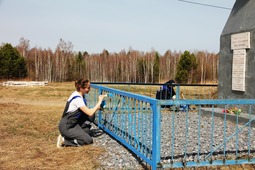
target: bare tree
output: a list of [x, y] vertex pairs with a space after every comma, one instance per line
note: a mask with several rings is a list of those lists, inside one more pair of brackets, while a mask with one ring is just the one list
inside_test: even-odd
[[20, 54], [22, 54], [23, 57], [27, 58], [27, 53], [29, 50], [30, 45], [29, 44], [29, 40], [24, 38], [25, 37], [21, 37], [19, 41], [19, 44], [16, 46], [18, 47], [16, 47]]

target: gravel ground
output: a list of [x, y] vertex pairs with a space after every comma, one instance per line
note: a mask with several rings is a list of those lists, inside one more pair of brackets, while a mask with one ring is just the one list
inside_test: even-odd
[[[161, 163], [170, 163], [172, 156], [172, 150], [175, 156], [173, 160], [175, 162], [183, 161], [185, 150], [188, 154], [186, 156], [186, 161], [194, 161], [204, 159], [210, 150], [212, 134], [214, 139], [212, 146], [215, 148], [222, 144], [224, 136], [224, 122], [222, 118], [216, 117], [212, 120], [211, 116], [201, 115], [200, 120], [200, 133], [198, 133], [199, 129], [198, 127], [199, 123], [199, 114], [191, 112], [187, 115], [181, 112], [176, 112], [174, 115], [174, 126], [172, 122], [173, 117], [171, 113], [162, 113], [161, 136]], [[106, 153], [99, 158], [101, 164], [104, 169], [145, 169], [145, 165], [142, 161], [138, 159], [124, 147], [105, 133], [103, 133], [99, 136], [94, 138], [94, 146], [103, 146], [107, 149]], [[239, 151], [238, 156], [243, 157], [248, 154], [242, 151], [248, 150], [248, 128], [246, 127], [239, 133], [238, 138], [234, 135], [226, 144], [226, 148], [228, 152], [226, 153], [227, 159], [234, 159], [236, 152], [236, 140], [238, 140], [238, 149]], [[236, 132], [236, 125], [228, 120], [226, 126], [226, 138]], [[251, 130], [251, 143], [252, 157], [255, 157], [255, 130], [254, 126]], [[222, 159], [223, 155], [223, 145], [212, 155], [212, 160]], [[174, 143], [172, 143], [172, 127], [174, 127], [175, 132]], [[185, 138], [187, 130], [186, 127], [188, 127], [188, 139]], [[186, 116], [188, 116], [188, 120], [186, 123]], [[197, 154], [200, 150], [199, 158]], [[172, 145], [174, 146], [174, 150], [172, 149]], [[185, 147], [185, 142], [188, 145]], [[214, 128], [212, 129], [212, 123]], [[93, 128], [97, 128], [95, 125]]]
[[94, 137], [94, 141], [93, 145], [99, 146], [102, 147], [102, 146], [106, 149], [106, 153], [104, 154], [99, 158], [98, 159], [104, 169], [135, 169], [139, 170], [140, 169], [144, 169], [144, 166], [139, 159], [135, 157], [136, 156], [131, 153], [133, 152], [128, 151], [125, 147], [120, 144], [115, 140], [105, 133], [102, 134], [102, 135], [95, 138]]

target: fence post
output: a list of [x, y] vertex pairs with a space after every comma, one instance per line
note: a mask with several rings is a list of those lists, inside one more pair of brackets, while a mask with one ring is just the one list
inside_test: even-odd
[[152, 170], [156, 170], [157, 168], [157, 166], [160, 161], [160, 157], [161, 151], [160, 153], [161, 143], [161, 118], [160, 107], [162, 107], [158, 104], [158, 100], [155, 99], [155, 102], [153, 102], [153, 107], [152, 105], [153, 113], [153, 132], [152, 154]]
[[[98, 119], [98, 123], [99, 127], [102, 127], [102, 110], [99, 110]], [[101, 88], [98, 88], [99, 92], [100, 96], [101, 95], [103, 91], [102, 90]]]
[[176, 100], [179, 100], [180, 98], [180, 86], [178, 84], [176, 87]]

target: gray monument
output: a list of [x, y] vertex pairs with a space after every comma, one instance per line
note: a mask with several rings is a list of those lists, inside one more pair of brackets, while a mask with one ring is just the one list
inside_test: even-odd
[[218, 79], [218, 99], [255, 99], [255, 0], [236, 0], [229, 17], [222, 32], [220, 39], [220, 51]]

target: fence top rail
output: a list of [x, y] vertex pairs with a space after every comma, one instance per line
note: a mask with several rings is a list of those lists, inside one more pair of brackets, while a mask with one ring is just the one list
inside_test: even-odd
[[209, 99], [203, 100], [199, 99], [185, 100], [187, 99], [182, 99], [180, 100], [159, 100], [159, 104], [162, 105], [185, 105], [192, 104], [197, 105], [195, 104], [208, 105], [216, 105], [221, 104], [219, 105], [232, 104], [246, 104], [244, 105], [251, 104], [255, 104], [255, 99]]
[[119, 90], [107, 87], [93, 84], [91, 84], [92, 89], [93, 88], [96, 88], [107, 91], [107, 92], [115, 94], [122, 96], [126, 96], [132, 98], [143, 101], [144, 102], [152, 103], [156, 103], [157, 101], [157, 99], [145, 96], [138, 94], [136, 94], [129, 92]]
[[[142, 85], [161, 86], [169, 83], [132, 83], [116, 82], [91, 82], [91, 84], [100, 84], [104, 85], [102, 84], [109, 85]], [[177, 86], [212, 86], [216, 87], [219, 85], [215, 84], [183, 84], [175, 83], [170, 85]]]

